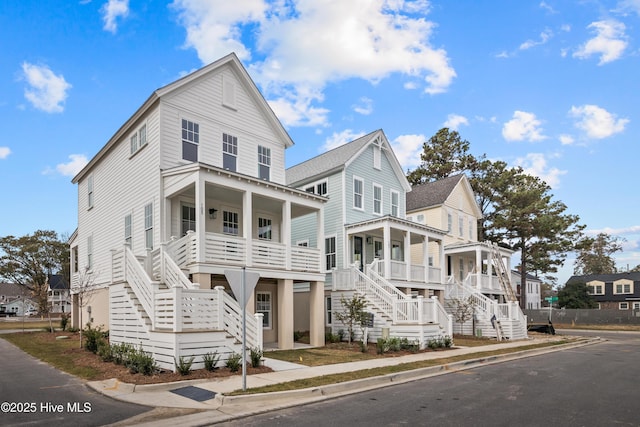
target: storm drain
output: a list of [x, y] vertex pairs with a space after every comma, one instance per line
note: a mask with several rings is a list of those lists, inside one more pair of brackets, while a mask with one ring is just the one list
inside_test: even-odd
[[178, 389], [170, 390], [171, 392], [179, 395], [196, 401], [201, 402], [215, 398], [216, 393], [208, 390], [193, 386], [187, 386]]

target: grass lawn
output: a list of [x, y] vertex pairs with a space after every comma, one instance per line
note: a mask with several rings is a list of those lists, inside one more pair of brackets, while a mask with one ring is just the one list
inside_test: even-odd
[[[33, 330], [41, 330], [49, 327], [49, 320], [34, 320], [28, 319], [23, 322], [21, 318], [17, 319], [13, 318], [6, 319], [0, 320], [0, 330], [4, 330], [17, 329], [21, 330], [24, 325], [25, 331], [26, 329]], [[60, 319], [52, 319], [52, 324], [54, 328], [59, 329], [60, 327]]]

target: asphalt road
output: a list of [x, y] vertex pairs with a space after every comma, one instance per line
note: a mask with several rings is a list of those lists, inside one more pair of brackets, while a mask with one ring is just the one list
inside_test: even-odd
[[153, 408], [120, 402], [106, 397], [89, 389], [82, 380], [57, 370], [23, 352], [13, 345], [0, 338], [0, 426], [38, 426], [42, 425], [55, 426], [101, 426], [117, 422], [148, 411]]
[[640, 411], [638, 387], [640, 376], [640, 333], [592, 333], [610, 339], [604, 343], [481, 367], [313, 404], [276, 411], [223, 424], [229, 426], [381, 426], [386, 425], [465, 426], [640, 426]]

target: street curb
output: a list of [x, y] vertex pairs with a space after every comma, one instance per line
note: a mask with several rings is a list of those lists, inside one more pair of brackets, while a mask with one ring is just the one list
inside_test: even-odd
[[537, 349], [525, 350], [499, 355], [469, 359], [457, 362], [372, 377], [304, 389], [248, 395], [230, 396], [220, 395], [215, 398], [221, 405], [220, 409], [225, 409], [233, 406], [264, 403], [268, 401], [272, 403], [291, 401], [289, 404], [275, 405], [279, 408], [284, 408], [301, 404], [303, 399], [322, 400], [373, 389], [410, 382], [434, 376], [473, 368], [482, 365], [497, 363], [584, 346], [600, 342], [605, 340], [597, 337], [559, 345]]

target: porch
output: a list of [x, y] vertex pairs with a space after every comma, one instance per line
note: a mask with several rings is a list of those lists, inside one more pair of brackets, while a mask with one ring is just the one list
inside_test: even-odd
[[345, 265], [356, 265], [362, 272], [366, 266], [398, 288], [406, 288], [410, 294], [411, 289], [420, 290], [444, 290], [445, 277], [440, 266], [444, 264], [444, 232], [433, 228], [392, 216], [386, 216], [346, 226], [347, 242]]

